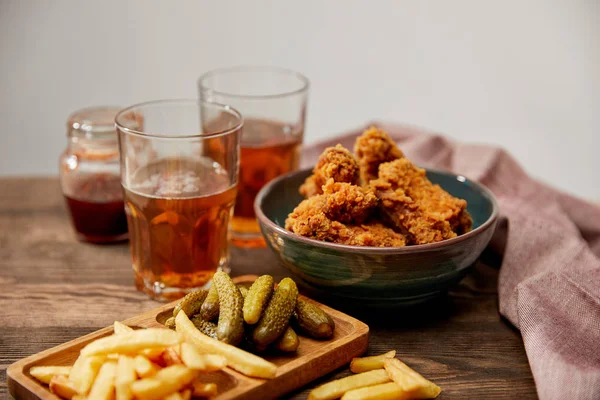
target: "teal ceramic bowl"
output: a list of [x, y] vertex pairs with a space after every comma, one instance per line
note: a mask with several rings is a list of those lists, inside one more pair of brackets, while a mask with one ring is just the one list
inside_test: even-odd
[[282, 176], [272, 181], [259, 192], [254, 205], [260, 227], [268, 245], [279, 257], [294, 279], [309, 294], [338, 305], [367, 307], [371, 308], [407, 306], [425, 302], [445, 292], [462, 279], [488, 244], [494, 232], [499, 209], [493, 194], [485, 187], [464, 177], [436, 170], [427, 170], [427, 177], [454, 196], [468, 200], [468, 210], [473, 218], [473, 230], [458, 237], [437, 243], [393, 248], [360, 247], [329, 243], [303, 237], [284, 229], [285, 220], [302, 198], [297, 189], [312, 170], [306, 169]]

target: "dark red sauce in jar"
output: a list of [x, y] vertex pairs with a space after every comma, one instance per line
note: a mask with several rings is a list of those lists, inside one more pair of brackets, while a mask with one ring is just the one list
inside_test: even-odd
[[124, 209], [123, 193], [119, 176], [101, 174], [78, 179], [69, 195], [65, 195], [66, 201], [70, 211], [72, 223], [80, 239], [95, 243], [105, 243], [127, 240], [127, 221]]
[[101, 106], [79, 110], [70, 115], [67, 124], [68, 146], [59, 158], [61, 187], [70, 213], [71, 221], [78, 239], [95, 243], [107, 243], [120, 241], [128, 239], [127, 219], [124, 208], [124, 193], [121, 185], [120, 172], [119, 144], [114, 122], [115, 117], [121, 107]]

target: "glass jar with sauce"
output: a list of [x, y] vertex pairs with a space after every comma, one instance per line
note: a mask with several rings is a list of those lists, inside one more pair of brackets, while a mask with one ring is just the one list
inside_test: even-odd
[[128, 236], [126, 215], [124, 210], [123, 191], [121, 184], [118, 139], [114, 124], [114, 119], [120, 107], [94, 107], [77, 111], [70, 116], [67, 123], [68, 146], [60, 158], [60, 178], [62, 189], [78, 239], [94, 243], [106, 243], [126, 240]]

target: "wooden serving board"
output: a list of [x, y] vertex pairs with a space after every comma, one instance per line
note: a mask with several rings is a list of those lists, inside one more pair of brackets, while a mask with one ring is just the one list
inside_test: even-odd
[[[288, 355], [284, 354], [260, 354], [278, 366], [277, 376], [270, 380], [251, 378], [229, 368], [219, 372], [200, 375], [204, 381], [217, 383], [218, 393], [214, 400], [237, 399], [272, 399], [294, 390], [350, 362], [352, 358], [362, 355], [367, 349], [369, 329], [367, 325], [354, 318], [301, 295], [300, 297], [318, 305], [330, 315], [336, 323], [334, 337], [323, 342], [300, 335], [300, 344], [296, 353]], [[31, 376], [28, 371], [32, 366], [55, 365], [72, 365], [78, 356], [80, 349], [93, 340], [113, 334], [113, 327], [110, 326], [63, 344], [31, 356], [12, 364], [7, 371], [7, 381], [10, 393], [17, 399], [59, 399], [44, 385]], [[135, 328], [163, 327], [162, 323], [171, 315], [177, 301], [126, 320], [121, 322]], [[233, 278], [236, 283], [249, 284], [257, 278], [254, 274]]]

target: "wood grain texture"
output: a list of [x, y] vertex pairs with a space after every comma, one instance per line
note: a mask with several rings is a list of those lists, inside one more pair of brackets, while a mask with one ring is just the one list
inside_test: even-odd
[[[2, 178], [0, 183], [0, 306], [3, 312], [0, 316], [0, 398], [7, 398], [6, 367], [20, 359], [110, 325], [115, 319], [123, 320], [161, 305], [134, 290], [129, 251], [126, 244], [99, 246], [77, 242], [74, 237], [57, 180], [48, 178]], [[397, 349], [397, 356], [442, 387], [441, 400], [472, 398], [501, 399], [537, 399], [533, 380], [519, 333], [500, 317], [497, 310], [497, 269], [491, 266], [499, 261], [492, 256], [481, 263], [448, 295], [424, 307], [386, 315], [354, 313], [371, 327], [368, 354], [375, 354], [392, 349]], [[268, 249], [242, 250], [233, 248], [231, 266], [233, 275], [270, 273], [278, 279], [287, 275], [275, 257]], [[347, 375], [348, 367], [343, 367], [285, 397], [304, 400], [310, 390], [320, 383]]]
[[[334, 337], [326, 341], [320, 341], [305, 337], [301, 337], [299, 346], [294, 355], [263, 355], [278, 366], [276, 378], [267, 380], [247, 377], [229, 368], [215, 374], [203, 374], [202, 378], [217, 383], [220, 392], [213, 400], [244, 399], [271, 399], [302, 386], [318, 377], [350, 362], [351, 358], [364, 354], [368, 344], [368, 327], [360, 321], [326, 306], [316, 303], [332, 317], [336, 326]], [[10, 392], [23, 399], [60, 400], [41, 384], [29, 375], [29, 369], [34, 366], [57, 365], [73, 365], [82, 347], [94, 340], [112, 333], [114, 329], [110, 326], [93, 333], [31, 356], [12, 364], [8, 369], [7, 382]], [[162, 327], [165, 320], [172, 315], [176, 301], [123, 321], [126, 325], [145, 328]], [[245, 275], [234, 279], [235, 283], [249, 284], [256, 279], [257, 275]]]

